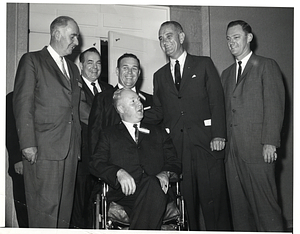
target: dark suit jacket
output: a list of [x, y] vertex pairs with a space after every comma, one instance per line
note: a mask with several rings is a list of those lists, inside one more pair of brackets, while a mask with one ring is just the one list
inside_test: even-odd
[[[212, 60], [208, 57], [195, 56], [188, 54], [185, 63], [183, 71], [182, 79], [179, 92], [175, 87], [170, 68], [170, 62], [158, 70], [154, 75], [154, 85], [153, 108], [145, 113], [144, 122], [156, 123], [154, 121], [163, 119], [164, 126], [170, 130], [170, 134], [178, 153], [181, 157], [183, 138], [183, 129], [185, 128], [189, 135], [189, 137], [193, 144], [201, 147], [211, 154], [214, 158], [220, 158], [224, 157], [223, 151], [210, 151], [210, 141], [215, 137], [221, 137], [225, 138], [226, 134], [225, 123], [225, 118], [224, 99], [223, 92], [219, 76]], [[209, 123], [211, 120], [211, 126]]]
[[[81, 156], [81, 160], [78, 165], [78, 171], [77, 173], [82, 175], [82, 174], [86, 175], [90, 174], [89, 169], [89, 160], [90, 156], [88, 148], [88, 119], [93, 101], [94, 97], [94, 95], [89, 88], [83, 79], [82, 80], [81, 96], [80, 109], [80, 120], [82, 131], [82, 135]], [[104, 82], [100, 81], [100, 77], [98, 80], [102, 92], [108, 89], [113, 89], [113, 86]]]
[[[113, 93], [118, 89], [118, 85], [114, 89], [110, 89], [100, 93], [96, 95], [94, 99], [89, 117], [88, 133], [89, 145], [89, 149], [92, 154], [98, 141], [101, 130], [105, 128], [119, 123], [121, 119], [119, 115], [116, 111], [113, 105]], [[137, 92], [144, 107], [150, 107], [152, 104], [152, 95], [150, 95], [141, 91], [137, 90]]]
[[80, 156], [81, 132], [79, 117], [79, 110], [78, 110], [80, 94], [80, 75], [77, 66], [69, 60], [66, 59], [70, 75], [70, 83], [65, 77], [49, 53], [46, 46], [40, 51], [27, 53], [23, 55], [19, 63], [14, 87], [13, 106], [21, 149], [32, 147], [38, 147], [38, 159], [55, 160], [63, 160], [68, 154], [72, 129], [74, 132], [74, 139], [76, 142], [74, 147], [75, 157]]
[[118, 170], [122, 168], [128, 172], [135, 180], [137, 185], [145, 172], [148, 175], [156, 175], [162, 171], [171, 171], [180, 174], [181, 170], [181, 164], [179, 160], [176, 156], [176, 152], [173, 144], [169, 136], [164, 129], [158, 126], [141, 123], [140, 127], [150, 130], [149, 134], [141, 132], [140, 131], [138, 144], [133, 140], [125, 125], [122, 122], [116, 125], [111, 126], [101, 131], [101, 135], [92, 158], [90, 165], [91, 173], [105, 181], [112, 187], [116, 189], [120, 187], [119, 183], [116, 183], [116, 174]]
[[[236, 84], [236, 63], [235, 63], [222, 72], [221, 79], [224, 90], [226, 103], [227, 132], [228, 143], [228, 147], [233, 139], [237, 154], [247, 162], [252, 163], [264, 163], [262, 155], [262, 148], [264, 144], [268, 144], [280, 147], [280, 134], [284, 116], [285, 92], [281, 72], [277, 63], [273, 60], [252, 54], [243, 72], [238, 84]], [[226, 154], [229, 150], [229, 147], [226, 148]]]

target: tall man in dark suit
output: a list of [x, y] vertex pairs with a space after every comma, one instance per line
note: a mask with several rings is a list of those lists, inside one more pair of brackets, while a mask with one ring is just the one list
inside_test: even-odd
[[114, 101], [114, 105], [122, 120], [119, 124], [108, 127], [102, 131], [94, 152], [90, 166], [91, 172], [109, 184], [111, 188], [108, 192], [108, 197], [109, 201], [116, 201], [124, 207], [130, 218], [130, 229], [161, 229], [163, 215], [165, 211], [167, 203], [170, 171], [179, 174], [181, 171], [181, 165], [180, 161], [176, 156], [176, 151], [170, 137], [163, 128], [155, 125], [144, 124], [140, 122], [143, 117], [143, 106], [137, 93], [129, 89], [116, 90], [113, 97]]
[[93, 228], [93, 201], [91, 196], [94, 187], [97, 181], [95, 177], [90, 174], [89, 169], [89, 162], [90, 156], [88, 148], [88, 119], [93, 100], [95, 95], [107, 89], [112, 89], [112, 86], [100, 80], [101, 68], [101, 59], [100, 54], [95, 47], [91, 47], [80, 54], [79, 59], [80, 63], [79, 64], [81, 70], [82, 86], [81, 91], [80, 114], [80, 120], [82, 131], [81, 158], [78, 163], [75, 189], [74, 202], [70, 227], [77, 228]]
[[117, 63], [116, 74], [118, 77], [118, 83], [114, 89], [107, 90], [96, 95], [94, 99], [92, 107], [90, 112], [88, 130], [89, 147], [90, 153], [93, 153], [96, 145], [98, 141], [101, 130], [108, 126], [110, 126], [119, 123], [121, 119], [119, 115], [116, 111], [112, 104], [112, 99], [114, 91], [121, 88], [127, 88], [137, 92], [143, 105], [146, 110], [152, 105], [152, 96], [140, 90], [135, 86], [141, 72], [140, 63], [139, 59], [134, 54], [126, 53], [119, 57]]
[[53, 21], [50, 26], [51, 37], [49, 46], [44, 48], [40, 51], [26, 53], [20, 60], [16, 75], [13, 100], [13, 105], [20, 145], [23, 156], [24, 175], [26, 198], [28, 207], [29, 227], [68, 228], [72, 209], [77, 162], [80, 155], [81, 131], [78, 111], [80, 96], [80, 76], [77, 66], [63, 56], [69, 55], [78, 44], [79, 30], [77, 23], [71, 18], [66, 16], [60, 16]]
[[280, 146], [280, 134], [284, 116], [285, 92], [281, 72], [277, 64], [274, 60], [255, 55], [250, 48], [250, 44], [253, 38], [252, 30], [249, 24], [240, 20], [229, 22], [227, 29], [227, 41], [229, 49], [236, 61], [236, 62], [222, 72], [221, 79], [224, 88], [226, 107], [227, 131], [228, 143], [226, 147], [226, 172], [232, 212], [234, 231], [283, 231], [282, 222], [281, 210], [277, 202], [277, 191], [275, 181], [275, 162], [277, 158], [276, 148]]
[[[154, 75], [154, 85], [153, 108], [145, 113], [145, 121], [150, 122], [158, 122], [163, 120], [163, 123], [168, 130], [176, 148], [178, 154], [182, 161], [183, 171], [182, 192], [186, 201], [189, 225], [191, 230], [226, 230], [230, 229], [229, 215], [227, 201], [228, 196], [226, 185], [224, 163], [224, 154], [223, 149], [225, 145], [225, 119], [224, 98], [221, 83], [216, 69], [213, 63], [209, 57], [195, 56], [189, 54], [184, 50], [183, 45], [185, 34], [181, 26], [178, 22], [168, 21], [161, 25], [159, 32], [159, 39], [161, 48], [170, 58], [170, 62], [158, 70]], [[199, 220], [203, 220], [205, 225], [200, 225]]]

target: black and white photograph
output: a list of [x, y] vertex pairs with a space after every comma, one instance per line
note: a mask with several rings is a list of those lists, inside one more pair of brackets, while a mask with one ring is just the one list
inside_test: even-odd
[[164, 2], [100, 2], [96, 1], [32, 2], [1, 2], [5, 41], [3, 74], [6, 78], [5, 93], [2, 97], [2, 130], [4, 143], [0, 181], [0, 233], [117, 233], [125, 230], [135, 233], [155, 233], [159, 231], [193, 233], [297, 233], [298, 220], [297, 163], [297, 102], [297, 58], [298, 8], [293, 0], [279, 3], [254, 1], [250, 3], [209, 1]]

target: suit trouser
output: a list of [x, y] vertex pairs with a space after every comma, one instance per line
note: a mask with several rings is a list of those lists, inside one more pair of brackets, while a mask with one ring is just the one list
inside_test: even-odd
[[[183, 189], [182, 192], [187, 208], [188, 219], [190, 230], [194, 231], [201, 230], [231, 230], [228, 192], [226, 183], [224, 161], [223, 159], [216, 159], [212, 157], [212, 155], [205, 150], [198, 146], [195, 146], [189, 139], [186, 132], [185, 132], [183, 156], [182, 155], [183, 177], [182, 185]], [[205, 226], [201, 225], [203, 222], [200, 217], [200, 213], [203, 214], [204, 222]]]
[[244, 161], [236, 155], [232, 146], [226, 164], [225, 162], [229, 193], [231, 204], [234, 231], [283, 231], [283, 223], [281, 214], [281, 210], [277, 202], [277, 191], [275, 181], [275, 164], [261, 163], [251, 164]]
[[[76, 172], [78, 159], [73, 152], [69, 152], [67, 156], [64, 160], [57, 161], [41, 160], [38, 159], [36, 163], [32, 165], [26, 160], [23, 160], [24, 170], [24, 176], [26, 199], [28, 210], [29, 227], [34, 228], [69, 228], [69, 224], [71, 216], [73, 201]], [[71, 144], [70, 149], [73, 149]]]
[[95, 178], [90, 174], [86, 175], [80, 175], [77, 175], [74, 196], [73, 210], [72, 212], [70, 228], [93, 228], [93, 203], [92, 194], [94, 186], [97, 182]]
[[159, 180], [156, 176], [145, 176], [137, 186], [136, 192], [132, 195], [126, 196], [123, 194], [121, 189], [116, 190], [112, 191], [108, 195], [109, 201], [114, 201], [123, 206], [130, 219], [130, 229], [141, 230], [160, 230], [161, 228], [164, 213], [166, 208], [168, 197], [162, 190]]

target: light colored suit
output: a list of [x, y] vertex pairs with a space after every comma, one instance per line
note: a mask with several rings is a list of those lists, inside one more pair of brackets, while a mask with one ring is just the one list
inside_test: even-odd
[[245, 67], [238, 84], [236, 84], [236, 63], [224, 70], [221, 76], [221, 81], [224, 89], [226, 106], [227, 136], [228, 142], [226, 146], [226, 171], [232, 210], [234, 229], [237, 231], [279, 231], [282, 227], [282, 222], [280, 213], [280, 209], [277, 203], [277, 192], [275, 182], [275, 164], [266, 164], [262, 155], [264, 144], [273, 145], [280, 148], [280, 134], [284, 116], [285, 92], [281, 72], [277, 63], [273, 60], [252, 54]]
[[21, 150], [30, 147], [37, 147], [38, 151], [37, 163], [33, 165], [23, 159], [26, 196], [29, 215], [29, 227], [68, 227], [72, 206], [74, 185], [76, 173], [77, 161], [80, 156], [81, 132], [78, 109], [80, 96], [80, 75], [77, 67], [70, 60], [66, 59], [70, 77], [70, 81], [67, 80], [48, 51], [45, 46], [41, 51], [27, 53], [23, 55], [19, 63], [15, 81], [13, 104]]

